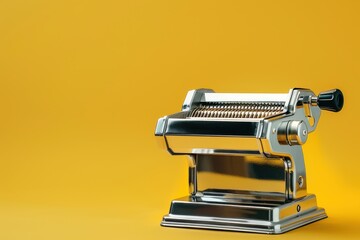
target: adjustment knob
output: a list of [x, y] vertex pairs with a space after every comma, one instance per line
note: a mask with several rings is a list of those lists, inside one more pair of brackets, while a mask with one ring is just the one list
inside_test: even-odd
[[318, 96], [317, 103], [319, 107], [323, 110], [331, 111], [335, 112], [339, 112], [342, 108], [344, 103], [344, 97], [340, 89], [334, 89], [329, 91], [321, 92]]
[[308, 136], [308, 132], [306, 124], [302, 121], [298, 121], [295, 120], [291, 121], [286, 121], [281, 123], [278, 129], [278, 135], [277, 137], [280, 144], [293, 146], [294, 145], [303, 145], [307, 140]]

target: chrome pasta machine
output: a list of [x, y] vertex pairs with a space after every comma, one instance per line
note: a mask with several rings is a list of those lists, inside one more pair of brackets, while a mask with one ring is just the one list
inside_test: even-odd
[[156, 127], [155, 134], [164, 148], [173, 155], [188, 155], [189, 167], [189, 195], [172, 201], [169, 214], [164, 217], [160, 225], [164, 226], [196, 228], [276, 234], [285, 232], [327, 217], [324, 209], [317, 206], [316, 195], [307, 193], [307, 179], [302, 148], [308, 138], [308, 134], [314, 131], [318, 123], [321, 110], [337, 112], [342, 109], [344, 98], [342, 92], [336, 89], [320, 93], [317, 97], [310, 89], [295, 88], [284, 94], [254, 94], [216, 93], [208, 88], [189, 91], [182, 106], [182, 111], [159, 119]]

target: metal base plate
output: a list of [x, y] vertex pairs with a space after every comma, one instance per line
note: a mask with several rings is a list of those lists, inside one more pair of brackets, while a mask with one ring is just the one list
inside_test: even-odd
[[164, 226], [207, 229], [235, 231], [274, 234], [280, 234], [327, 217], [324, 209], [317, 207], [315, 195], [311, 194], [303, 198], [286, 203], [278, 204], [270, 204], [266, 203], [262, 204], [235, 203], [221, 202], [207, 202], [195, 197], [186, 197], [179, 199], [173, 200], [171, 206], [169, 214], [164, 217], [160, 225]]

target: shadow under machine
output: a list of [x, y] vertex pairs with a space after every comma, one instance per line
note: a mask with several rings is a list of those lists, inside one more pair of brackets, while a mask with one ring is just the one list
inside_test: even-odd
[[252, 94], [216, 93], [209, 89], [189, 90], [182, 107], [182, 111], [159, 119], [156, 128], [155, 133], [164, 148], [174, 155], [189, 155], [189, 195], [172, 201], [169, 214], [164, 217], [160, 225], [164, 226], [198, 228], [277, 234], [282, 233], [327, 217], [324, 209], [317, 206], [316, 195], [307, 193], [307, 180], [303, 154], [301, 145], [305, 144], [309, 133], [314, 131], [318, 123], [321, 110], [340, 111], [343, 105], [344, 99], [340, 90], [336, 89], [321, 93], [317, 97], [311, 90], [295, 88], [284, 94]]

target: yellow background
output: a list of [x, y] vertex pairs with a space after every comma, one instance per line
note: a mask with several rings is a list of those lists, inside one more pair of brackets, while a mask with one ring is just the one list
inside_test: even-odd
[[[317, 237], [325, 239], [356, 238], [360, 236], [359, 225], [360, 181], [358, 149], [359, 136], [360, 22], [360, 1], [135, 1], [22, 0], [0, 0], [0, 239], [262, 239], [275, 238], [310, 239]], [[153, 132], [158, 117], [179, 111], [188, 90], [202, 87], [211, 88], [219, 92], [286, 92], [293, 87], [311, 88], [315, 93], [337, 87], [344, 91], [346, 107], [339, 113], [323, 112], [318, 128], [309, 138], [304, 148], [308, 177], [308, 191], [317, 194], [319, 205], [326, 208], [329, 218], [279, 236], [200, 230], [165, 228], [159, 226], [162, 216], [167, 213], [171, 199], [187, 195], [187, 157], [173, 157], [157, 146]]]

